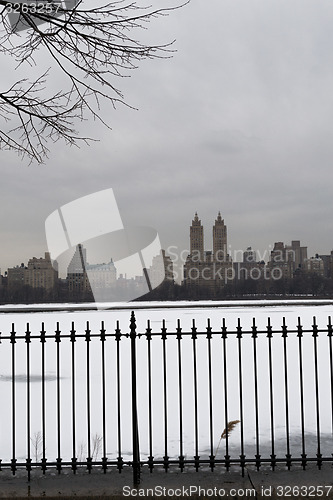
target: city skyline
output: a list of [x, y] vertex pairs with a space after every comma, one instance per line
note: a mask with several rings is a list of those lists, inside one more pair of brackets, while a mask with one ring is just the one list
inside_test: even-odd
[[[189, 240], [187, 248], [180, 249], [173, 245], [169, 245], [163, 251], [173, 261], [175, 265], [182, 266], [186, 264], [187, 256], [192, 254], [196, 249], [201, 256], [207, 253], [212, 253], [215, 257], [222, 249], [227, 256], [227, 261], [236, 262], [243, 262], [244, 256], [249, 251], [255, 254], [255, 261], [262, 261], [268, 263], [277, 246], [287, 242], [276, 239], [263, 253], [251, 244], [238, 249], [233, 248], [231, 244], [227, 242], [227, 227], [230, 227], [224, 222], [219, 209], [214, 226], [211, 224], [213, 231], [205, 231], [204, 227], [197, 211], [195, 211], [192, 223], [189, 227]], [[0, 271], [2, 275], [10, 268], [16, 268], [25, 265], [26, 258], [38, 260], [38, 257], [32, 256], [23, 258], [21, 263], [17, 263], [6, 269], [2, 267], [0, 261]], [[328, 249], [323, 253], [316, 252], [313, 254], [307, 254], [307, 258], [313, 258], [319, 255], [328, 255], [333, 251], [333, 247]], [[108, 262], [87, 262], [88, 265], [104, 265]], [[292, 244], [301, 241], [294, 238], [290, 240]], [[197, 241], [196, 238], [199, 238], [198, 246], [193, 245], [193, 241]], [[217, 224], [222, 227], [222, 233], [221, 229], [217, 229]], [[206, 245], [207, 238], [211, 243]], [[57, 261], [54, 261], [56, 267], [58, 266]], [[216, 243], [219, 239], [222, 243]], [[308, 246], [303, 247], [307, 250]], [[196, 233], [192, 232], [196, 229]], [[217, 231], [221, 231], [219, 235]], [[197, 224], [197, 229], [194, 228]], [[109, 253], [112, 254], [112, 249]], [[112, 262], [112, 258], [109, 262]]]
[[[314, 256], [317, 254], [324, 254], [333, 250], [333, 245], [326, 247], [320, 242], [314, 243], [307, 243], [306, 238], [299, 238], [299, 232], [293, 231], [291, 226], [284, 231], [285, 237], [276, 238], [268, 242], [268, 244], [263, 246], [259, 244], [257, 245], [253, 238], [245, 242], [245, 236], [243, 237], [228, 223], [231, 236], [227, 239], [233, 241], [228, 244], [228, 252], [233, 255], [235, 261], [235, 256], [239, 255], [251, 246], [258, 254], [260, 260], [268, 260], [270, 253], [273, 249], [276, 242], [281, 241], [287, 242], [296, 239], [306, 242], [308, 247], [310, 256]], [[23, 262], [31, 257], [20, 252], [16, 249], [7, 258], [1, 255], [0, 270], [2, 272]], [[190, 252], [190, 244], [186, 232], [179, 236], [179, 240], [186, 242], [182, 248], [176, 244], [166, 242], [162, 246], [167, 250], [169, 247], [171, 253], [178, 256]], [[206, 247], [211, 248], [213, 245], [213, 240], [211, 232], [205, 232], [205, 240], [208, 242]], [[201, 218], [204, 226], [209, 225], [212, 218], [210, 210], [207, 217]], [[41, 250], [36, 249], [34, 257], [47, 251], [46, 243], [44, 242], [45, 247]], [[163, 227], [157, 228], [161, 239], [164, 232]], [[193, 213], [201, 214], [201, 212], [206, 213], [207, 207], [206, 210], [197, 210]], [[18, 253], [22, 256], [15, 261], [16, 257], [12, 256]], [[241, 243], [235, 247], [233, 240]], [[179, 218], [183, 218], [183, 214], [179, 214]], [[249, 233], [251, 233], [251, 227], [248, 226]], [[177, 233], [181, 232], [177, 226]], [[185, 262], [185, 257], [182, 261]]]
[[[196, 211], [189, 229], [190, 249], [187, 253], [185, 263], [172, 259], [173, 255], [160, 248], [149, 261], [149, 268], [143, 259], [133, 276], [130, 267], [122, 264], [129, 263], [136, 254], [114, 261], [112, 257], [107, 263], [98, 260], [98, 253], [93, 252], [93, 262], [88, 262], [88, 252], [84, 245], [79, 243], [65, 252], [67, 256], [66, 274], [61, 276], [57, 271], [62, 267], [57, 260], [51, 261], [51, 254], [45, 251], [45, 258], [30, 258], [27, 267], [23, 264], [8, 269], [7, 279], [0, 276], [0, 281], [3, 297], [9, 301], [24, 300], [28, 293], [51, 300], [62, 298], [66, 300], [93, 300], [97, 303], [134, 300], [146, 296], [149, 292], [152, 300], [169, 298], [179, 300], [179, 296], [189, 299], [208, 297], [215, 298], [230, 294], [238, 296], [249, 293], [263, 295], [287, 293], [295, 294], [322, 293], [326, 295], [332, 294], [333, 264], [333, 251], [308, 258], [307, 248], [298, 240], [292, 240], [290, 244], [276, 241], [267, 261], [262, 260], [260, 254], [250, 247], [237, 253], [238, 259], [234, 260], [228, 252], [228, 228], [219, 210], [212, 228], [213, 245], [211, 250], [206, 248], [204, 233], [204, 227]], [[104, 249], [112, 255], [112, 245], [107, 245]], [[182, 291], [176, 289], [180, 284]], [[119, 262], [121, 273], [117, 268]]]
[[[210, 224], [211, 214], [221, 210], [228, 222], [230, 242], [233, 248], [255, 247], [263, 253], [275, 240], [288, 242], [295, 238], [307, 243], [310, 255], [325, 253], [331, 248], [333, 230], [331, 184], [332, 174], [331, 159], [333, 155], [331, 85], [333, 70], [330, 61], [333, 43], [333, 4], [328, 0], [306, 0], [267, 2], [263, 0], [231, 2], [211, 0], [211, 2], [195, 1], [151, 23], [142, 35], [154, 43], [164, 43], [176, 39], [172, 58], [145, 62], [128, 77], [114, 83], [120, 85], [128, 102], [139, 111], [119, 106], [117, 110], [103, 109], [113, 130], [105, 130], [96, 122], [83, 123], [79, 128], [82, 134], [96, 137], [99, 141], [78, 149], [56, 144], [50, 148], [49, 159], [44, 166], [29, 165], [10, 151], [1, 151], [2, 187], [0, 220], [1, 236], [1, 268], [6, 269], [46, 249], [44, 225], [48, 215], [63, 205], [88, 194], [109, 187], [113, 188], [125, 224], [144, 224], [159, 230], [162, 248], [172, 245], [188, 249], [188, 234], [184, 230], [196, 209], [205, 225]], [[7, 77], [14, 68], [2, 53], [1, 57], [3, 86], [6, 87]], [[45, 69], [46, 63], [40, 53], [30, 74], [35, 75]]]

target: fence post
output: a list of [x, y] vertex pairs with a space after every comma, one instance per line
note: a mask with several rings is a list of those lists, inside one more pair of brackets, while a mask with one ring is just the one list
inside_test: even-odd
[[140, 484], [140, 462], [139, 439], [138, 429], [137, 406], [137, 393], [136, 370], [136, 324], [134, 310], [131, 314], [130, 327], [131, 349], [131, 358], [132, 392], [132, 427], [133, 449], [133, 481], [134, 485]]

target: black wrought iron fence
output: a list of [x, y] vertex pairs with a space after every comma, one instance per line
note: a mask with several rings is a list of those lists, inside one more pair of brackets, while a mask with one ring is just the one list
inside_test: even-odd
[[229, 330], [223, 318], [219, 331], [213, 331], [209, 318], [204, 329], [199, 329], [193, 319], [191, 328], [183, 331], [180, 320], [169, 330], [164, 319], [154, 332], [149, 320], [145, 329], [138, 331], [135, 315], [132, 311], [129, 329], [122, 332], [117, 321], [115, 331], [107, 332], [102, 321], [100, 331], [92, 331], [88, 322], [84, 331], [77, 331], [73, 322], [69, 332], [62, 332], [58, 322], [54, 332], [46, 332], [43, 322], [39, 332], [31, 331], [28, 323], [24, 332], [16, 332], [14, 323], [10, 333], [1, 333], [0, 366], [2, 403], [1, 468], [10, 468], [13, 474], [20, 468], [26, 468], [29, 480], [33, 470], [55, 468], [60, 474], [64, 467], [70, 467], [75, 474], [79, 467], [109, 469], [122, 471], [124, 467], [132, 467], [134, 484], [139, 484], [141, 467], [150, 469], [177, 467], [182, 471], [189, 467], [194, 469], [239, 466], [243, 474], [246, 466], [251, 464], [258, 468], [266, 464], [273, 468], [282, 463], [289, 469], [297, 462], [305, 469], [309, 462], [315, 462], [320, 469], [324, 462], [333, 462], [333, 367], [332, 344], [333, 329], [330, 316], [326, 328], [319, 328], [314, 317], [311, 328], [303, 328], [299, 317], [296, 328], [288, 329], [284, 318], [280, 329], [274, 330], [269, 319], [265, 328], [259, 328], [254, 318], [251, 328], [243, 330], [240, 319], [235, 330]]

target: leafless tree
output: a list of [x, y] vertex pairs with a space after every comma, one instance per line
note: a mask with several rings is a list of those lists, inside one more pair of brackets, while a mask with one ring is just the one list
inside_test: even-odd
[[42, 456], [42, 441], [43, 443], [42, 435], [40, 431], [34, 433], [33, 437], [31, 437], [31, 441], [33, 449], [33, 456], [36, 463], [37, 463]]
[[[42, 164], [49, 152], [48, 144], [60, 139], [71, 145], [78, 145], [80, 141], [90, 141], [89, 137], [80, 137], [76, 129], [76, 123], [89, 117], [100, 121], [109, 126], [102, 117], [101, 108], [103, 101], [111, 102], [114, 107], [119, 103], [127, 105], [122, 92], [115, 83], [117, 79], [125, 77], [143, 60], [170, 56], [172, 41], [164, 45], [150, 45], [138, 40], [138, 29], [144, 29], [153, 18], [166, 15], [180, 6], [160, 9], [138, 6], [136, 0], [122, 0], [109, 2], [98, 0], [102, 5], [96, 6], [97, 0], [24, 0], [14, 1], [0, 0], [0, 54], [2, 59], [10, 57], [17, 63], [17, 70], [25, 70], [24, 78], [17, 79], [13, 73], [14, 81], [0, 93], [0, 149], [11, 149]], [[47, 62], [48, 69], [36, 75], [40, 53]], [[54, 90], [55, 80], [50, 80], [54, 70], [58, 70], [59, 89]]]
[[82, 442], [80, 442], [78, 449], [78, 462], [82, 463], [85, 459], [86, 449], [85, 444]]
[[92, 459], [95, 461], [97, 461], [100, 451], [102, 446], [103, 440], [102, 436], [101, 436], [97, 433], [95, 433], [92, 438]]

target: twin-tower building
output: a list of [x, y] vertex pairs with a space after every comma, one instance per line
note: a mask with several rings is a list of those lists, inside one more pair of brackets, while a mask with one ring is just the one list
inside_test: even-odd
[[185, 286], [193, 286], [197, 287], [206, 286], [216, 289], [222, 287], [231, 279], [233, 274], [232, 261], [231, 257], [227, 254], [227, 228], [219, 212], [213, 228], [213, 247], [212, 251], [205, 251], [204, 246], [204, 228], [196, 212], [190, 228], [190, 253], [187, 258], [184, 267], [184, 282]]

